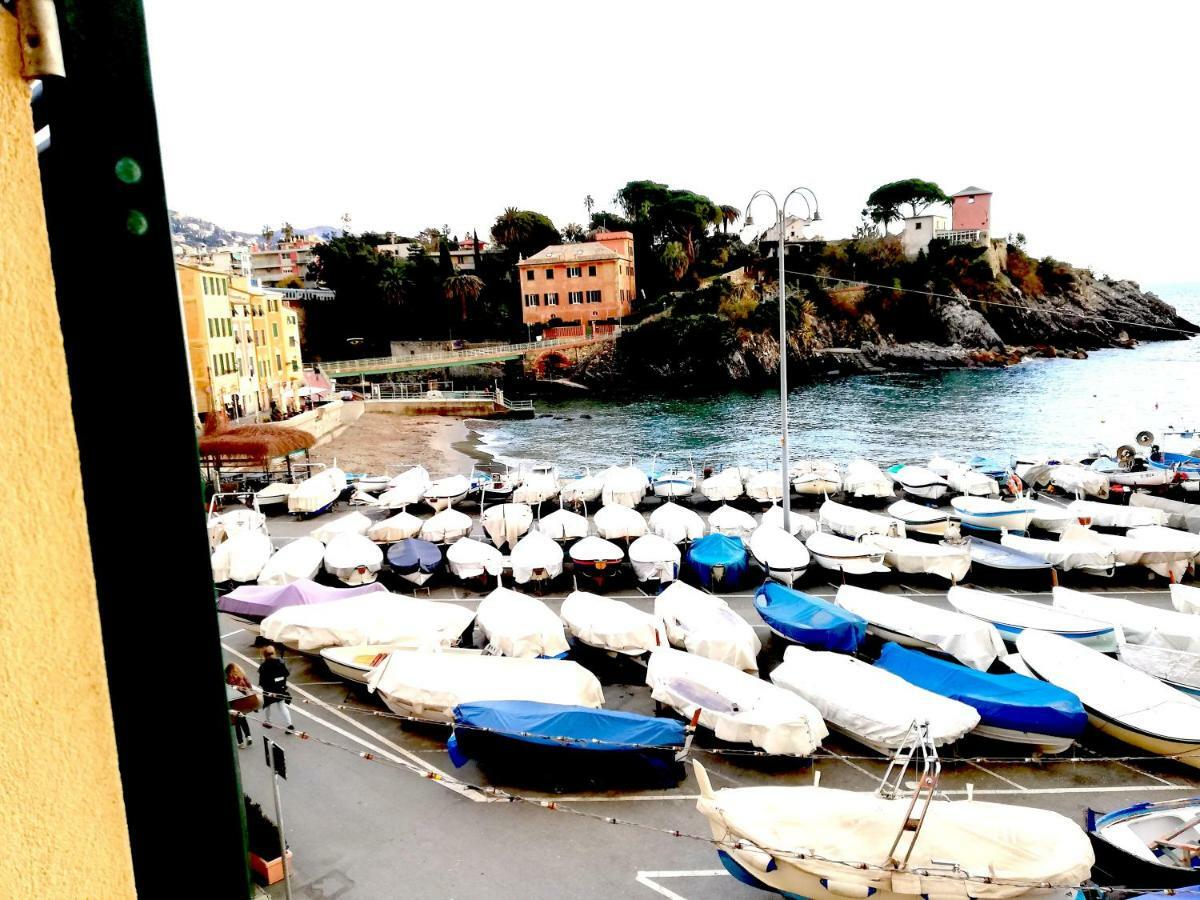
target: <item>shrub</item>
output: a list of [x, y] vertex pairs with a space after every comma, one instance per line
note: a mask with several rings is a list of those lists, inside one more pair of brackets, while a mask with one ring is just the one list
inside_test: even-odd
[[244, 802], [247, 832], [247, 842], [249, 851], [265, 860], [273, 860], [282, 857], [282, 852], [278, 827], [266, 814], [259, 805], [244, 794]]

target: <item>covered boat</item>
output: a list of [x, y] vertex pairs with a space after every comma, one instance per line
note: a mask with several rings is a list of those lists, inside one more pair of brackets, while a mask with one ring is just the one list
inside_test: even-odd
[[242, 508], [236, 508], [217, 515], [210, 515], [208, 519], [208, 530], [211, 549], [222, 541], [237, 534], [254, 531], [268, 532], [265, 515], [256, 509]]
[[600, 498], [604, 484], [599, 477], [588, 474], [571, 477], [560, 477], [560, 502], [567, 505], [579, 506], [596, 502]]
[[901, 499], [889, 505], [887, 509], [888, 515], [902, 523], [907, 536], [921, 536], [935, 539], [946, 535], [950, 517], [945, 510]]
[[930, 739], [937, 747], [956, 742], [980, 724], [980, 714], [970, 706], [914, 685], [895, 674], [847, 655], [792, 646], [785, 650], [782, 664], [769, 673], [772, 682], [797, 694], [815, 707], [830, 727], [885, 755], [890, 755], [911, 739], [910, 729], [914, 721], [928, 723]]
[[777, 755], [808, 756], [829, 733], [822, 718], [812, 705], [795, 694], [719, 661], [668, 648], [660, 648], [651, 653], [646, 675], [646, 682], [656, 703], [668, 706], [688, 720], [700, 710], [698, 724], [713, 731], [717, 738], [734, 743], [747, 743]]
[[1151, 525], [1166, 525], [1168, 517], [1166, 512], [1158, 509], [1082, 500], [1074, 500], [1067, 507], [1067, 512], [1078, 520], [1089, 520], [1093, 527], [1123, 529]]
[[629, 548], [629, 559], [637, 579], [642, 582], [656, 581], [663, 583], [673, 581], [678, 576], [681, 559], [681, 552], [677, 546], [657, 535], [646, 534], [633, 541]]
[[327, 573], [345, 584], [352, 586], [369, 583], [375, 580], [383, 562], [383, 551], [379, 546], [361, 534], [346, 533], [334, 536], [325, 547], [324, 568]]
[[1069, 691], [1021, 674], [989, 674], [888, 642], [875, 665], [921, 688], [968, 705], [979, 714], [979, 723], [973, 730], [980, 736], [1001, 741], [1035, 746], [1040, 752], [1057, 753], [1066, 751], [1086, 729], [1087, 715], [1078, 697]]
[[819, 524], [835, 534], [851, 539], [857, 539], [867, 534], [881, 534], [901, 537], [905, 537], [905, 525], [897, 519], [840, 503], [826, 498], [820, 507], [819, 516]]
[[257, 577], [257, 582], [261, 585], [285, 585], [293, 582], [312, 579], [322, 566], [325, 550], [324, 544], [314, 538], [305, 536], [291, 541], [274, 552], [261, 569]]
[[968, 550], [973, 566], [977, 569], [987, 569], [999, 574], [1009, 574], [1048, 571], [1054, 567], [1046, 559], [1010, 547], [973, 537], [966, 537], [964, 543]]
[[279, 505], [286, 505], [288, 498], [298, 485], [292, 483], [276, 481], [266, 485], [255, 493], [255, 501], [259, 507]]
[[661, 498], [675, 498], [689, 496], [694, 490], [696, 483], [696, 473], [691, 470], [678, 469], [664, 472], [653, 477], [651, 485], [654, 495]]
[[964, 578], [970, 569], [971, 561], [969, 551], [965, 546], [942, 543], [930, 543], [902, 537], [893, 537], [875, 534], [868, 534], [861, 538], [861, 543], [884, 551], [884, 563], [894, 571], [905, 574], [921, 574], [937, 576], [956, 583]]
[[1118, 657], [1121, 662], [1158, 679], [1168, 685], [1194, 697], [1200, 697], [1200, 653], [1177, 649], [1167, 640], [1155, 637], [1151, 643], [1122, 643], [1118, 651]]
[[422, 497], [425, 502], [436, 511], [440, 511], [448, 509], [461, 500], [465, 498], [471, 489], [470, 481], [463, 475], [454, 475], [449, 477], [430, 482], [423, 492]]
[[1200, 652], [1200, 617], [1171, 610], [1155, 608], [1106, 592], [1094, 592], [1086, 593], [1056, 586], [1053, 590], [1053, 603], [1057, 608], [1103, 621], [1119, 627], [1128, 642], [1141, 644], [1154, 643], [1161, 639], [1177, 649], [1195, 653]]
[[678, 721], [625, 712], [523, 700], [498, 700], [459, 704], [453, 710], [454, 730], [446, 745], [451, 759], [458, 768], [473, 758], [488, 770], [499, 770], [511, 775], [533, 776], [537, 781], [598, 782], [605, 784], [650, 784], [662, 786], [677, 784], [684, 776], [683, 762], [676, 758], [685, 744], [685, 726]]
[[750, 553], [767, 576], [789, 586], [793, 585], [803, 577], [811, 562], [811, 555], [803, 542], [777, 526], [764, 523], [750, 536], [749, 547]]
[[1129, 529], [1124, 535], [1097, 533], [1096, 539], [1114, 549], [1118, 563], [1126, 565], [1141, 565], [1156, 574], [1173, 582], [1182, 579], [1200, 552], [1200, 536], [1160, 526], [1143, 526]]
[[755, 609], [772, 632], [790, 641], [817, 649], [848, 653], [854, 653], [866, 635], [867, 623], [863, 618], [820, 597], [769, 582], [759, 587], [754, 599]]
[[755, 471], [745, 481], [745, 493], [748, 498], [763, 503], [779, 502], [783, 498], [785, 491], [785, 484], [790, 490], [790, 480], [785, 482], [781, 470]]
[[388, 486], [378, 497], [379, 504], [391, 510], [401, 509], [418, 503], [424, 498], [425, 492], [431, 483], [428, 473], [423, 467], [415, 466], [391, 478]]
[[587, 536], [589, 528], [588, 520], [584, 516], [566, 509], [558, 509], [539, 519], [536, 525], [537, 530], [544, 535], [556, 541], [573, 541]]
[[891, 498], [895, 496], [894, 484], [877, 465], [864, 459], [859, 458], [851, 461], [847, 464], [843, 478], [843, 489], [846, 494], [855, 498]]
[[837, 591], [836, 604], [867, 620], [869, 631], [885, 640], [916, 648], [941, 652], [973, 668], [986, 671], [997, 658], [1005, 653], [1003, 642], [993, 625], [969, 616], [924, 604], [897, 594], [887, 594], [844, 584]]
[[516, 700], [600, 708], [604, 700], [602, 687], [597, 678], [577, 663], [565, 660], [437, 653], [396, 653], [371, 671], [367, 690], [378, 694], [393, 713], [432, 722], [453, 724], [453, 709], [461, 704], [485, 701]]
[[741, 538], [717, 534], [712, 534], [695, 540], [687, 551], [686, 558], [688, 567], [701, 587], [707, 590], [734, 590], [745, 580], [748, 569], [748, 555]]
[[214, 582], [219, 583], [230, 581], [240, 583], [254, 582], [273, 555], [274, 550], [271, 538], [263, 531], [245, 531], [236, 534], [217, 545], [211, 556], [212, 577]]
[[322, 648], [319, 653], [323, 661], [332, 673], [341, 678], [356, 684], [367, 684], [372, 670], [385, 661], [390, 654], [412, 652], [432, 652], [458, 654], [479, 655], [483, 652], [474, 648], [447, 647], [411, 644], [367, 644], [363, 645], [335, 646]]
[[816, 532], [805, 541], [805, 545], [812, 557], [822, 568], [854, 575], [862, 575], [876, 573], [885, 573], [890, 571], [884, 561], [884, 552], [874, 547], [825, 532]]
[[313, 515], [326, 511], [337, 500], [347, 485], [346, 473], [339, 468], [333, 467], [321, 470], [296, 486], [287, 496], [288, 512], [298, 516]]
[[283, 585], [243, 585], [220, 597], [217, 603], [218, 611], [255, 623], [286, 607], [314, 605], [379, 592], [386, 592], [386, 587], [377, 583], [373, 583], [356, 587], [330, 587], [307, 580], [299, 580]]
[[451, 544], [470, 535], [473, 525], [471, 517], [465, 513], [449, 508], [445, 508], [428, 519], [423, 524], [419, 533], [421, 539], [434, 543], [443, 544]]
[[623, 549], [611, 542], [597, 536], [589, 536], [578, 541], [570, 547], [569, 552], [576, 576], [599, 589], [603, 588], [619, 574], [625, 555]]
[[512, 491], [512, 502], [534, 506], [558, 497], [561, 491], [556, 467], [551, 464], [542, 463], [523, 470], [520, 482]]
[[1067, 527], [1057, 541], [1044, 540], [1007, 534], [1001, 537], [1001, 545], [1037, 557], [1063, 571], [1081, 570], [1095, 575], [1110, 576], [1115, 570], [1117, 564], [1116, 553], [1112, 547], [1099, 540], [1095, 533], [1076, 525]]
[[729, 505], [724, 504], [708, 515], [708, 526], [710, 533], [719, 534], [748, 539], [753, 532], [758, 526], [758, 522], [750, 514]]
[[1022, 499], [1002, 500], [996, 498], [973, 496], [951, 498], [951, 505], [965, 526], [983, 531], [1025, 533], [1032, 523], [1035, 510], [1032, 504]]
[[728, 503], [741, 497], [744, 492], [742, 471], [736, 467], [729, 467], [703, 480], [699, 487], [700, 493], [707, 499], [712, 502]]
[[656, 508], [649, 516], [650, 531], [675, 544], [696, 540], [705, 534], [705, 523], [701, 516], [693, 510], [668, 501]]
[[637, 510], [623, 504], [611, 504], [603, 507], [595, 513], [593, 520], [597, 533], [602, 537], [609, 540], [630, 540], [647, 534], [649, 529], [645, 518]]
[[604, 470], [600, 476], [603, 485], [601, 495], [601, 500], [604, 506], [618, 505], [634, 509], [642, 501], [649, 489], [649, 480], [645, 473], [633, 465], [627, 466], [615, 466]]
[[369, 527], [367, 535], [373, 542], [388, 544], [415, 537], [419, 533], [423, 523], [421, 519], [405, 511], [401, 511], [390, 517]]
[[999, 497], [1000, 487], [995, 478], [966, 464], [935, 456], [928, 461], [927, 469], [946, 479], [952, 491], [968, 496], [983, 497]]
[[1171, 484], [1174, 480], [1174, 473], [1166, 469], [1159, 469], [1146, 465], [1142, 460], [1136, 460], [1127, 465], [1107, 457], [1100, 457], [1090, 463], [1089, 468], [1102, 473], [1109, 479], [1110, 484], [1131, 487], [1161, 487]]
[[[818, 530], [818, 523], [813, 517], [799, 512], [789, 506], [787, 532], [803, 541]], [[762, 513], [760, 523], [780, 528], [784, 528], [783, 508], [776, 502]]]
[[1111, 623], [1062, 609], [1052, 605], [1013, 595], [993, 593], [953, 585], [948, 592], [948, 600], [951, 606], [959, 612], [992, 624], [1005, 641], [1012, 643], [1023, 630], [1032, 629], [1050, 632], [1106, 653], [1116, 652], [1118, 641], [1116, 630]]
[[1003, 803], [932, 799], [921, 821], [920, 831], [905, 862], [897, 866], [886, 865], [900, 834], [900, 825], [913, 813], [909, 796], [886, 799], [878, 794], [809, 786], [772, 786], [714, 789], [703, 765], [694, 765], [701, 795], [696, 808], [708, 819], [721, 863], [738, 881], [786, 896], [828, 900], [872, 897], [876, 900], [917, 900], [969, 896], [978, 900], [1004, 900], [1019, 897], [1071, 900], [1089, 877], [1094, 857], [1086, 835], [1074, 822], [1055, 812]]
[[[1185, 899], [1200, 893], [1196, 863], [1196, 848], [1200, 843], [1200, 798], [1193, 797], [1154, 802], [1142, 802], [1106, 813], [1099, 813], [1089, 808], [1086, 815], [1087, 830], [1096, 854], [1097, 868], [1103, 875], [1105, 882], [1167, 889], [1182, 888], [1170, 895]], [[1166, 895], [1140, 893], [1140, 900], [1165, 899]]]
[[887, 474], [909, 494], [928, 500], [939, 500], [949, 489], [949, 484], [946, 479], [922, 466], [897, 464], [887, 468]]
[[481, 579], [487, 576], [498, 576], [503, 568], [503, 557], [500, 551], [493, 546], [471, 538], [462, 538], [447, 548], [446, 555], [447, 566], [452, 574], [463, 580]]
[[327, 544], [336, 536], [344, 534], [366, 535], [372, 523], [370, 519], [364, 513], [354, 511], [324, 522], [309, 533], [310, 536]]
[[831, 460], [814, 459], [812, 460], [802, 460], [792, 467], [790, 472], [792, 489], [799, 495], [816, 496], [826, 496], [837, 493], [842, 490], [842, 480], [838, 464]]
[[481, 516], [481, 523], [484, 531], [495, 546], [499, 548], [506, 546], [512, 548], [521, 537], [530, 530], [533, 520], [532, 508], [524, 502], [502, 503], [485, 509]]
[[441, 569], [443, 561], [442, 552], [438, 546], [430, 542], [415, 538], [408, 538], [391, 545], [387, 551], [387, 561], [392, 571], [405, 580], [417, 586], [423, 586]]
[[1033, 500], [1027, 498], [1023, 501], [1034, 509], [1029, 523], [1036, 529], [1057, 534], [1063, 531], [1070, 526], [1079, 524], [1078, 518], [1069, 512], [1066, 506], [1055, 503], [1051, 503]]
[[757, 656], [761, 649], [761, 642], [748, 622], [732, 610], [722, 598], [699, 590], [683, 582], [676, 581], [656, 596], [654, 603], [654, 614], [664, 625], [671, 646], [684, 648], [690, 653], [717, 661], [743, 671], [758, 672]]
[[475, 616], [469, 609], [455, 604], [421, 599], [380, 591], [355, 595], [310, 605], [287, 606], [279, 609], [262, 620], [260, 630], [262, 637], [298, 651], [314, 653], [325, 647], [370, 644], [392, 644], [412, 646], [454, 646]]
[[479, 647], [491, 646], [503, 656], [526, 658], [542, 657], [551, 658], [563, 658], [569, 649], [561, 619], [545, 604], [539, 600], [504, 587], [497, 587], [480, 602], [476, 612], [474, 642]]
[[1049, 482], [1066, 493], [1073, 494], [1078, 497], [1089, 496], [1105, 499], [1109, 496], [1110, 490], [1109, 481], [1106, 475], [1078, 465], [1061, 464], [1050, 466], [1048, 473]]
[[1101, 653], [1059, 636], [1034, 630], [1027, 630], [1017, 637], [1017, 647], [1023, 662], [1036, 676], [1076, 694], [1083, 703], [1093, 726], [1117, 739], [1149, 752], [1173, 757], [1190, 766], [1200, 767], [1200, 702], [1153, 677]]
[[1171, 603], [1175, 609], [1182, 613], [1195, 614], [1200, 613], [1200, 587], [1192, 585], [1173, 584], [1169, 585]]
[[582, 591], [574, 591], [565, 598], [560, 609], [560, 615], [568, 634], [584, 644], [609, 652], [635, 656], [648, 652], [667, 642], [660, 620], [653, 615], [642, 611], [623, 601]]
[[1158, 509], [1167, 514], [1166, 526], [1187, 531], [1196, 534], [1200, 534], [1200, 504], [1189, 503], [1140, 492], [1135, 492], [1129, 496], [1129, 507], [1136, 507]]
[[1200, 457], [1186, 454], [1160, 451], [1150, 453], [1147, 461], [1152, 468], [1170, 471], [1175, 474], [1177, 480], [1188, 482], [1200, 481]]
[[564, 552], [560, 545], [539, 532], [531, 532], [517, 542], [510, 555], [511, 568], [514, 581], [518, 584], [538, 583], [545, 584], [558, 577], [563, 572]]

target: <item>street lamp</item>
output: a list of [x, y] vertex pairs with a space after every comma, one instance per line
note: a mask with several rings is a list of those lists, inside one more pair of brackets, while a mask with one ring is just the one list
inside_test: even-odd
[[761, 189], [755, 192], [747, 203], [744, 229], [754, 225], [750, 207], [759, 196], [769, 197], [775, 207], [777, 236], [779, 320], [781, 455], [783, 490], [782, 497], [783, 527], [790, 534], [790, 464], [788, 447], [787, 358], [786, 315], [786, 275], [785, 271], [786, 239], [785, 232], [787, 203], [796, 194], [805, 203], [807, 215], [798, 219], [806, 226], [820, 220], [819, 205], [815, 193], [807, 187], [798, 187], [788, 193], [781, 205], [772, 193]]

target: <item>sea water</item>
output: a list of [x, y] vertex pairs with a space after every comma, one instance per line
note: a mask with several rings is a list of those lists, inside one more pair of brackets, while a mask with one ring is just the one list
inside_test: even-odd
[[[924, 461], [936, 453], [963, 460], [977, 453], [1010, 453], [1022, 458], [1079, 456], [1101, 446], [1111, 452], [1144, 429], [1159, 433], [1170, 428], [1200, 428], [1200, 339], [1144, 343], [1136, 348], [1093, 351], [1086, 360], [1036, 358], [1008, 368], [832, 377], [791, 390], [788, 401], [790, 458], [829, 457], [843, 462], [860, 455], [881, 464]], [[472, 422], [486, 450], [503, 462], [549, 460], [568, 472], [630, 462], [655, 470], [677, 465], [744, 465], [779, 468], [780, 403], [777, 390], [672, 398], [648, 396], [627, 403], [585, 399], [536, 403], [539, 417], [528, 421]], [[1200, 284], [1156, 287], [1156, 292], [1188, 319], [1200, 322]]]

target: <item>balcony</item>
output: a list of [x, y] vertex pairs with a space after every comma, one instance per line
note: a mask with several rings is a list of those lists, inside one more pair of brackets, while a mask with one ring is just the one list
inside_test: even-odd
[[976, 229], [961, 229], [955, 230], [939, 229], [934, 231], [934, 239], [943, 239], [952, 245], [968, 245], [985, 243], [987, 236], [987, 231]]

